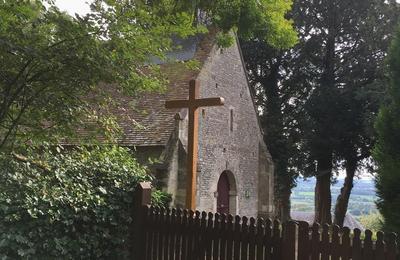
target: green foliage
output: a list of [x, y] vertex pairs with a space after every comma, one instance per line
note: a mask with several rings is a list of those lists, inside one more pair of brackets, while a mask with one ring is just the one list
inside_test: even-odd
[[291, 47], [297, 42], [297, 35], [293, 28], [292, 21], [286, 18], [286, 13], [291, 10], [292, 1], [282, 0], [272, 1], [268, 0], [203, 0], [201, 1], [197, 0], [161, 0], [157, 1], [151, 1], [166, 6], [170, 6], [172, 10], [178, 11], [189, 10], [197, 17], [197, 22], [210, 23], [222, 30], [219, 40], [223, 47], [227, 42], [232, 41], [232, 36], [228, 33], [232, 30], [237, 31], [240, 37], [246, 39], [257, 38], [261, 38], [276, 48], [283, 49]]
[[[384, 80], [384, 61], [394, 26], [398, 18], [398, 5], [393, 1], [329, 1], [321, 0], [316, 2], [302, 1], [294, 10], [298, 15], [295, 19], [301, 31], [300, 41], [303, 46], [300, 56], [304, 57], [301, 63], [306, 64], [307, 69], [300, 69], [298, 74], [309, 89], [309, 95], [305, 103], [305, 123], [303, 128], [304, 138], [303, 146], [308, 158], [305, 174], [317, 176], [316, 193], [316, 212], [317, 220], [323, 222], [330, 221], [330, 182], [334, 172], [341, 168], [345, 169], [349, 180], [353, 179], [355, 173], [366, 159], [370, 157], [370, 151], [373, 144], [372, 118], [376, 115], [382, 91], [378, 88], [379, 84], [373, 83]], [[344, 189], [336, 205], [335, 214], [335, 221], [340, 225], [340, 216], [344, 216], [347, 203], [346, 198], [351, 191], [351, 184]]]
[[151, 200], [152, 205], [158, 206], [161, 207], [168, 207], [172, 200], [172, 198], [171, 194], [166, 193], [159, 190], [153, 190], [152, 193], [152, 202]]
[[[18, 145], [27, 142], [33, 143], [73, 135], [77, 126], [81, 126], [83, 122], [94, 122], [95, 127], [106, 131], [115, 126], [106, 113], [95, 113], [100, 107], [90, 107], [87, 99], [83, 98], [96, 89], [100, 82], [115, 83], [119, 90], [131, 94], [135, 92], [162, 89], [165, 82], [161, 77], [156, 66], [148, 66], [145, 73], [143, 67], [151, 56], [163, 57], [165, 52], [170, 49], [171, 35], [188, 36], [204, 30], [191, 24], [192, 19], [187, 13], [166, 13], [162, 16], [156, 16], [156, 10], [135, 1], [94, 1], [91, 7], [92, 12], [84, 17], [72, 17], [59, 11], [51, 1], [45, 6], [42, 1], [6, 1], [0, 3], [0, 55], [1, 59], [0, 72], [0, 148], [16, 139]], [[101, 107], [107, 105], [107, 96], [103, 91], [94, 103]]]
[[373, 213], [375, 214], [364, 215], [359, 218], [359, 221], [362, 226], [366, 229], [368, 229], [375, 232], [381, 230], [382, 228], [382, 222], [383, 220], [381, 214], [377, 213]]
[[[352, 165], [360, 166], [364, 159], [369, 157], [373, 141], [372, 121], [377, 111], [382, 92], [379, 82], [384, 80], [383, 62], [390, 40], [392, 29], [398, 18], [398, 7], [394, 1], [379, 1], [371, 0], [361, 1], [299, 0], [294, 2], [290, 15], [299, 34], [299, 43], [291, 49], [283, 51], [261, 38], [242, 42], [243, 51], [252, 84], [257, 95], [257, 104], [262, 112], [265, 140], [273, 158], [277, 177], [277, 195], [287, 193], [295, 184], [295, 178], [300, 174], [308, 176], [325, 176], [325, 187], [329, 187], [330, 178], [335, 170]], [[329, 198], [330, 192], [326, 191], [324, 196], [330, 208]], [[329, 216], [328, 205], [326, 209]]]
[[[275, 46], [286, 47], [293, 45], [296, 40], [296, 35], [291, 26], [291, 22], [284, 17], [291, 5], [290, 1], [258, 1], [254, 0], [230, 1], [173, 1], [169, 0], [149, 1], [123, 0], [114, 1], [96, 0], [91, 3], [91, 12], [83, 17], [72, 17], [59, 11], [52, 1], [39, 0], [33, 1], [24, 1], [5, 0], [0, 2], [0, 148], [9, 147], [16, 141], [18, 145], [28, 143], [33, 144], [74, 135], [77, 126], [83, 126], [82, 122], [93, 122], [92, 127], [106, 133], [118, 133], [118, 128], [110, 114], [106, 113], [108, 103], [107, 91], [100, 90], [101, 95], [96, 95], [96, 101], [91, 103], [85, 98], [96, 89], [100, 82], [116, 84], [112, 87], [130, 94], [145, 91], [161, 91], [166, 83], [156, 65], [145, 66], [151, 57], [165, 58], [165, 53], [171, 49], [172, 35], [184, 37], [207, 31], [203, 24], [212, 25], [222, 30], [224, 37], [219, 37], [219, 42], [225, 46], [231, 42], [230, 30], [238, 28], [239, 33], [249, 37], [260, 34]], [[207, 13], [205, 21], [199, 21], [198, 8]], [[101, 108], [88, 105], [96, 103]]]
[[400, 29], [398, 29], [396, 36], [392, 44], [388, 58], [388, 62], [390, 69], [390, 82], [388, 94], [388, 102], [381, 107], [375, 126], [377, 133], [377, 142], [374, 148], [373, 155], [378, 167], [376, 178], [377, 197], [378, 196], [377, 206], [384, 219], [384, 229], [400, 233], [400, 176], [399, 172], [400, 166]]
[[[88, 149], [83, 148], [71, 151], [54, 150], [48, 148], [39, 156], [25, 158], [20, 155], [16, 155], [12, 158], [2, 154], [0, 160], [0, 229], [0, 258], [10, 259], [31, 258], [38, 259], [121, 258], [126, 256], [127, 250], [128, 229], [132, 221], [133, 193], [138, 181], [149, 181], [150, 177], [146, 173], [146, 169], [139, 165], [127, 149], [114, 147], [92, 147]], [[161, 206], [166, 200], [167, 195], [157, 192], [154, 201]]]
[[[301, 31], [300, 40], [302, 47], [299, 62], [303, 62], [305, 69], [298, 72], [298, 78], [302, 78], [310, 94], [305, 105], [307, 120], [305, 127], [305, 137], [310, 153], [309, 172], [313, 173], [315, 168], [313, 161], [323, 156], [327, 157], [327, 151], [333, 159], [332, 164], [335, 169], [342, 166], [340, 162], [354, 159], [357, 163], [369, 156], [369, 152], [372, 142], [372, 118], [377, 112], [382, 90], [372, 83], [384, 80], [383, 62], [389, 46], [393, 28], [397, 20], [398, 6], [390, 0], [386, 3], [374, 0], [362, 1], [342, 1], [336, 2], [320, 0], [316, 2], [302, 1], [297, 4], [293, 10], [296, 14], [294, 18]], [[320, 23], [316, 16], [322, 18]], [[374, 37], [370, 34], [374, 30]]]

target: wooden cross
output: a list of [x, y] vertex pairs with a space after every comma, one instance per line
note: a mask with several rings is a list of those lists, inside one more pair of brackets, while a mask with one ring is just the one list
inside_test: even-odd
[[183, 100], [176, 100], [166, 101], [165, 106], [167, 108], [188, 108], [189, 112], [188, 114], [189, 118], [188, 127], [188, 141], [187, 168], [187, 176], [186, 199], [186, 208], [194, 210], [196, 209], [196, 181], [197, 165], [198, 143], [198, 107], [215, 106], [220, 106], [224, 105], [224, 99], [220, 97], [214, 98], [209, 98], [199, 99], [199, 90], [200, 84], [198, 80], [191, 80], [189, 84], [189, 99]]

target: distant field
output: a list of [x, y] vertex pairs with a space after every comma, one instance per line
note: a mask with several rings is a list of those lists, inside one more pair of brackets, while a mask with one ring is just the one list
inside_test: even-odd
[[[373, 180], [367, 179], [355, 180], [354, 187], [350, 199], [348, 212], [357, 217], [364, 215], [372, 214], [377, 212], [376, 206], [374, 202], [376, 199], [375, 189]], [[293, 190], [291, 198], [292, 210], [296, 211], [313, 212], [314, 210], [314, 197], [315, 179], [311, 179], [305, 181], [301, 179], [298, 183], [297, 187]], [[332, 195], [332, 206], [333, 206], [343, 184], [343, 180], [340, 180], [331, 187]]]

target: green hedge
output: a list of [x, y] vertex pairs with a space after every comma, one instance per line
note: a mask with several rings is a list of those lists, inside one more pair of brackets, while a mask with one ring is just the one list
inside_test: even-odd
[[[80, 149], [67, 152], [60, 151], [59, 147], [55, 152], [40, 152], [40, 158], [27, 158], [16, 155], [12, 157], [0, 155], [0, 223], [0, 259], [19, 259], [23, 258], [38, 259], [78, 259], [125, 258], [129, 256], [126, 247], [128, 235], [128, 228], [132, 221], [133, 193], [138, 181], [150, 181], [150, 177], [146, 173], [146, 169], [138, 164], [127, 149], [114, 147], [93, 147], [89, 149]], [[164, 198], [156, 198], [155, 201], [164, 201]], [[164, 194], [155, 193], [160, 197]]]

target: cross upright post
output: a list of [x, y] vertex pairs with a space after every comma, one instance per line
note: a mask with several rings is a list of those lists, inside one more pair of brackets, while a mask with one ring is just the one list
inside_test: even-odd
[[197, 168], [198, 146], [198, 108], [208, 106], [220, 106], [224, 105], [224, 100], [222, 97], [212, 98], [207, 98], [199, 99], [199, 92], [200, 84], [198, 80], [191, 80], [189, 84], [189, 99], [183, 100], [176, 100], [166, 101], [165, 107], [170, 109], [177, 108], [188, 108], [188, 143], [187, 152], [188, 150], [187, 159], [187, 176], [186, 199], [186, 208], [193, 210], [196, 210], [196, 188]]

